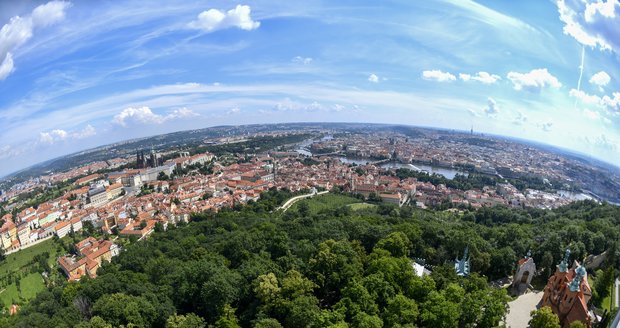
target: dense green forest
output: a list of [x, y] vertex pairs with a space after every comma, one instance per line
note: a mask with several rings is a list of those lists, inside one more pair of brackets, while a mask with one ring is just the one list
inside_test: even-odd
[[[51, 287], [22, 308], [17, 316], [1, 318], [0, 326], [35, 327], [207, 327], [493, 327], [498, 325], [506, 313], [508, 297], [505, 290], [489, 287], [488, 281], [512, 274], [517, 260], [531, 249], [537, 265], [543, 269], [540, 279], [545, 280], [563, 255], [565, 247], [570, 247], [575, 260], [610, 249], [606, 267], [617, 267], [620, 208], [613, 205], [582, 202], [551, 211], [486, 208], [473, 212], [429, 211], [406, 207], [400, 208], [381, 205], [354, 210], [345, 205], [312, 212], [305, 205], [284, 213], [270, 212], [292, 194], [286, 191], [269, 191], [259, 202], [214, 213], [195, 214], [193, 222], [154, 234], [148, 240], [128, 245], [122, 253], [100, 269], [98, 278]], [[473, 275], [465, 278], [454, 274], [453, 259], [460, 256], [467, 245], [470, 250]], [[433, 274], [419, 278], [411, 265], [414, 258], [423, 259]]]

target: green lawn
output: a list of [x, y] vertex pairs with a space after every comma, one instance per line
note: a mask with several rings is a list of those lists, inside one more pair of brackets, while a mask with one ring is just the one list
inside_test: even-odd
[[9, 308], [13, 301], [18, 302], [19, 302], [19, 292], [18, 292], [15, 284], [11, 284], [3, 290], [0, 294], [0, 300], [3, 308]]
[[308, 204], [311, 213], [317, 213], [325, 209], [338, 207], [357, 203], [361, 203], [361, 200], [351, 197], [344, 195], [327, 193], [327, 194], [301, 200], [292, 205], [290, 210], [296, 211], [300, 203], [304, 203]]
[[41, 274], [35, 272], [28, 275], [24, 277], [20, 280], [21, 288], [21, 294], [23, 298], [28, 300], [35, 297], [37, 293], [45, 289], [45, 286], [43, 278]]
[[38, 273], [32, 273], [23, 277], [20, 281], [20, 285], [21, 293], [19, 292], [15, 283], [13, 283], [5, 288], [5, 290], [0, 293], [0, 304], [7, 308], [14, 302], [20, 302], [20, 300], [28, 301], [36, 296], [37, 293], [45, 289], [44, 281], [42, 276]]
[[57, 255], [57, 244], [51, 239], [49, 239], [36, 245], [8, 255], [4, 261], [0, 263], [0, 279], [12, 272], [16, 272], [29, 265], [35, 255], [41, 254], [48, 251], [50, 255], [50, 265], [55, 263]]
[[609, 310], [612, 303], [614, 299], [615, 295], [615, 284], [612, 284], [611, 294], [602, 300], [601, 305], [602, 309], [606, 309]]
[[375, 204], [363, 203], [354, 203], [348, 205], [352, 210], [357, 211], [357, 210], [370, 209], [376, 207], [376, 205]]
[[[50, 253], [47, 261], [51, 267], [55, 270], [58, 253], [57, 249], [59, 244], [52, 239], [50, 239], [38, 244], [8, 255], [4, 261], [0, 263], [0, 290], [4, 289], [0, 294], [0, 306], [9, 307], [13, 301], [24, 303], [35, 297], [37, 293], [45, 289], [43, 277], [37, 272], [31, 273], [32, 267], [36, 265], [31, 262], [35, 256], [46, 252]], [[10, 281], [19, 277], [20, 288], [19, 292], [15, 281], [5, 287], [6, 279], [11, 273], [13, 276]]]

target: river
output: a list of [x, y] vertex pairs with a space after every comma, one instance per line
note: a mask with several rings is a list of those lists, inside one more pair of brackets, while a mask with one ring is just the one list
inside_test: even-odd
[[[422, 171], [426, 172], [430, 174], [438, 174], [443, 176], [449, 179], [453, 179], [457, 174], [466, 175], [469, 173], [450, 168], [446, 168], [433, 166], [422, 164], [406, 164], [394, 162], [388, 162], [386, 163], [380, 164], [380, 167], [388, 169], [396, 168], [395, 169], [401, 168], [413, 170], [418, 172]], [[339, 157], [338, 159], [342, 162], [348, 164], [365, 165], [370, 162], [375, 161], [371, 159], [348, 157]]]
[[[388, 169], [393, 168], [403, 168], [418, 171], [423, 171], [432, 174], [438, 174], [452, 180], [457, 174], [466, 175], [469, 173], [450, 168], [439, 167], [423, 164], [406, 164], [391, 162], [380, 164], [380, 167]], [[329, 135], [318, 140], [310, 139], [305, 140], [299, 143], [295, 149], [295, 151], [304, 156], [313, 156], [308, 147], [313, 143], [319, 141], [331, 140], [333, 137]], [[342, 162], [348, 164], [364, 165], [375, 160], [365, 158], [345, 157], [337, 157]]]
[[308, 148], [311, 145], [316, 142], [323, 141], [327, 141], [333, 139], [333, 138], [330, 134], [319, 139], [308, 139], [301, 142], [297, 144], [297, 146], [295, 149], [295, 151], [302, 155], [307, 156], [311, 156], [313, 155]]
[[457, 174], [466, 175], [469, 173], [450, 168], [446, 168], [433, 166], [422, 164], [406, 164], [390, 162], [381, 165], [381, 167], [386, 168], [402, 168], [409, 169], [417, 171], [424, 171], [430, 174], [438, 174], [443, 176], [448, 179], [453, 179]]

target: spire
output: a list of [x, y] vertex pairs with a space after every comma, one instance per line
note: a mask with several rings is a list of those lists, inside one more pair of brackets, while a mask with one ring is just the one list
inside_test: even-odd
[[564, 258], [558, 266], [559, 271], [562, 272], [567, 272], [568, 270], [568, 263], [570, 255], [570, 249], [566, 249]]
[[574, 292], [576, 292], [580, 291], [580, 286], [583, 279], [586, 275], [587, 273], [585, 268], [581, 265], [579, 265], [575, 270], [575, 275], [573, 279], [570, 283], [569, 285], [569, 289]]
[[455, 261], [455, 270], [458, 276], [468, 276], [470, 273], [470, 260], [468, 252], [469, 252], [468, 247], [466, 247], [464, 251], [464, 253], [463, 258], [459, 260], [458, 257]]

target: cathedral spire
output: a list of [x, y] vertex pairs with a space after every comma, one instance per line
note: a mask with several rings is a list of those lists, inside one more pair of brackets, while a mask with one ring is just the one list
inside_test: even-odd
[[568, 270], [568, 263], [570, 255], [571, 254], [570, 249], [566, 249], [564, 258], [558, 266], [559, 271], [562, 272], [567, 272]]
[[583, 279], [586, 275], [587, 273], [585, 268], [581, 265], [579, 265], [575, 270], [575, 275], [573, 279], [570, 283], [569, 285], [569, 289], [574, 292], [576, 292], [580, 291], [580, 286]]

